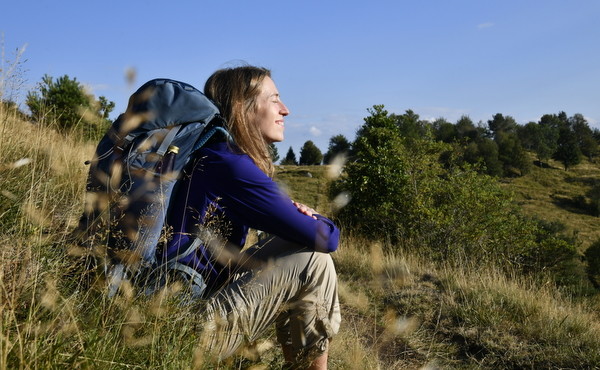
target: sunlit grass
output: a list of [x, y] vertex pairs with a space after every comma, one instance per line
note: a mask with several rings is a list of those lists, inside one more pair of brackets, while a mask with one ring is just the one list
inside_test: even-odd
[[539, 285], [517, 277], [508, 277], [497, 271], [480, 271], [470, 272], [450, 270], [440, 272], [440, 277], [444, 291], [443, 300], [445, 307], [442, 315], [453, 328], [455, 337], [464, 344], [456, 349], [464, 356], [471, 357], [483, 366], [509, 368], [591, 368], [600, 363], [600, 324], [598, 315], [589, 305], [573, 302], [557, 293], [550, 285]]

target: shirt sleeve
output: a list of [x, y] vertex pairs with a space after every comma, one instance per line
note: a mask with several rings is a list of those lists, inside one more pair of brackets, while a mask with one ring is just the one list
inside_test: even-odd
[[330, 253], [337, 249], [339, 241], [339, 230], [332, 221], [321, 215], [316, 215], [317, 219], [300, 213], [287, 195], [282, 192], [274, 181], [266, 175], [246, 155], [233, 155], [225, 159], [220, 166], [210, 166], [220, 172], [215, 174], [219, 180], [214, 183], [219, 187], [214, 192], [218, 194], [220, 208], [235, 222], [239, 222], [252, 228], [264, 231], [290, 241], [310, 247], [317, 251]]

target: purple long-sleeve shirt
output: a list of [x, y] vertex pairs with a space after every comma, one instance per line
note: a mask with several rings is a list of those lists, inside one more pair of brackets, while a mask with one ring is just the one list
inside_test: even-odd
[[[240, 247], [244, 245], [249, 227], [263, 231], [321, 252], [332, 252], [336, 250], [339, 242], [339, 231], [332, 221], [320, 215], [315, 215], [317, 219], [300, 213], [287, 195], [280, 191], [276, 183], [259, 169], [247, 155], [235, 153], [226, 142], [218, 142], [207, 145], [198, 152], [198, 159], [190, 176], [184, 179], [173, 201], [171, 215], [168, 221], [173, 230], [173, 235], [167, 245], [165, 258], [170, 259], [180, 251], [187, 248], [197, 235], [198, 225], [211, 226], [219, 225], [222, 233], [230, 243]], [[226, 278], [227, 273], [223, 273], [224, 267], [215, 261], [209, 249], [202, 244], [197, 252], [179, 261], [202, 271], [209, 284], [218, 282]]]

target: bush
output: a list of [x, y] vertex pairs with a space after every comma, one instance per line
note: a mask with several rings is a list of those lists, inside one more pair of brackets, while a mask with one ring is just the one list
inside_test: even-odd
[[65, 132], [76, 130], [85, 138], [96, 140], [105, 132], [110, 124], [108, 117], [115, 105], [102, 96], [97, 100], [85, 91], [84, 87], [75, 79], [71, 79], [66, 75], [54, 80], [50, 75], [45, 75], [39, 84], [37, 90], [28, 93], [26, 103], [30, 110], [34, 121], [41, 123], [47, 123], [57, 124], [60, 131]]

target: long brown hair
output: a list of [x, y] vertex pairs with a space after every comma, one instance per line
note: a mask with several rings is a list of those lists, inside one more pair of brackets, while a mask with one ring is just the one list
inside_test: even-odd
[[244, 153], [248, 155], [261, 170], [269, 176], [273, 175], [274, 170], [269, 147], [258, 127], [250, 123], [249, 116], [255, 112], [257, 96], [261, 92], [260, 88], [264, 79], [271, 76], [270, 70], [261, 67], [247, 66], [227, 68], [218, 70], [209, 77], [204, 86], [204, 93], [219, 107], [221, 114], [227, 121], [227, 128], [232, 136], [237, 147]]

